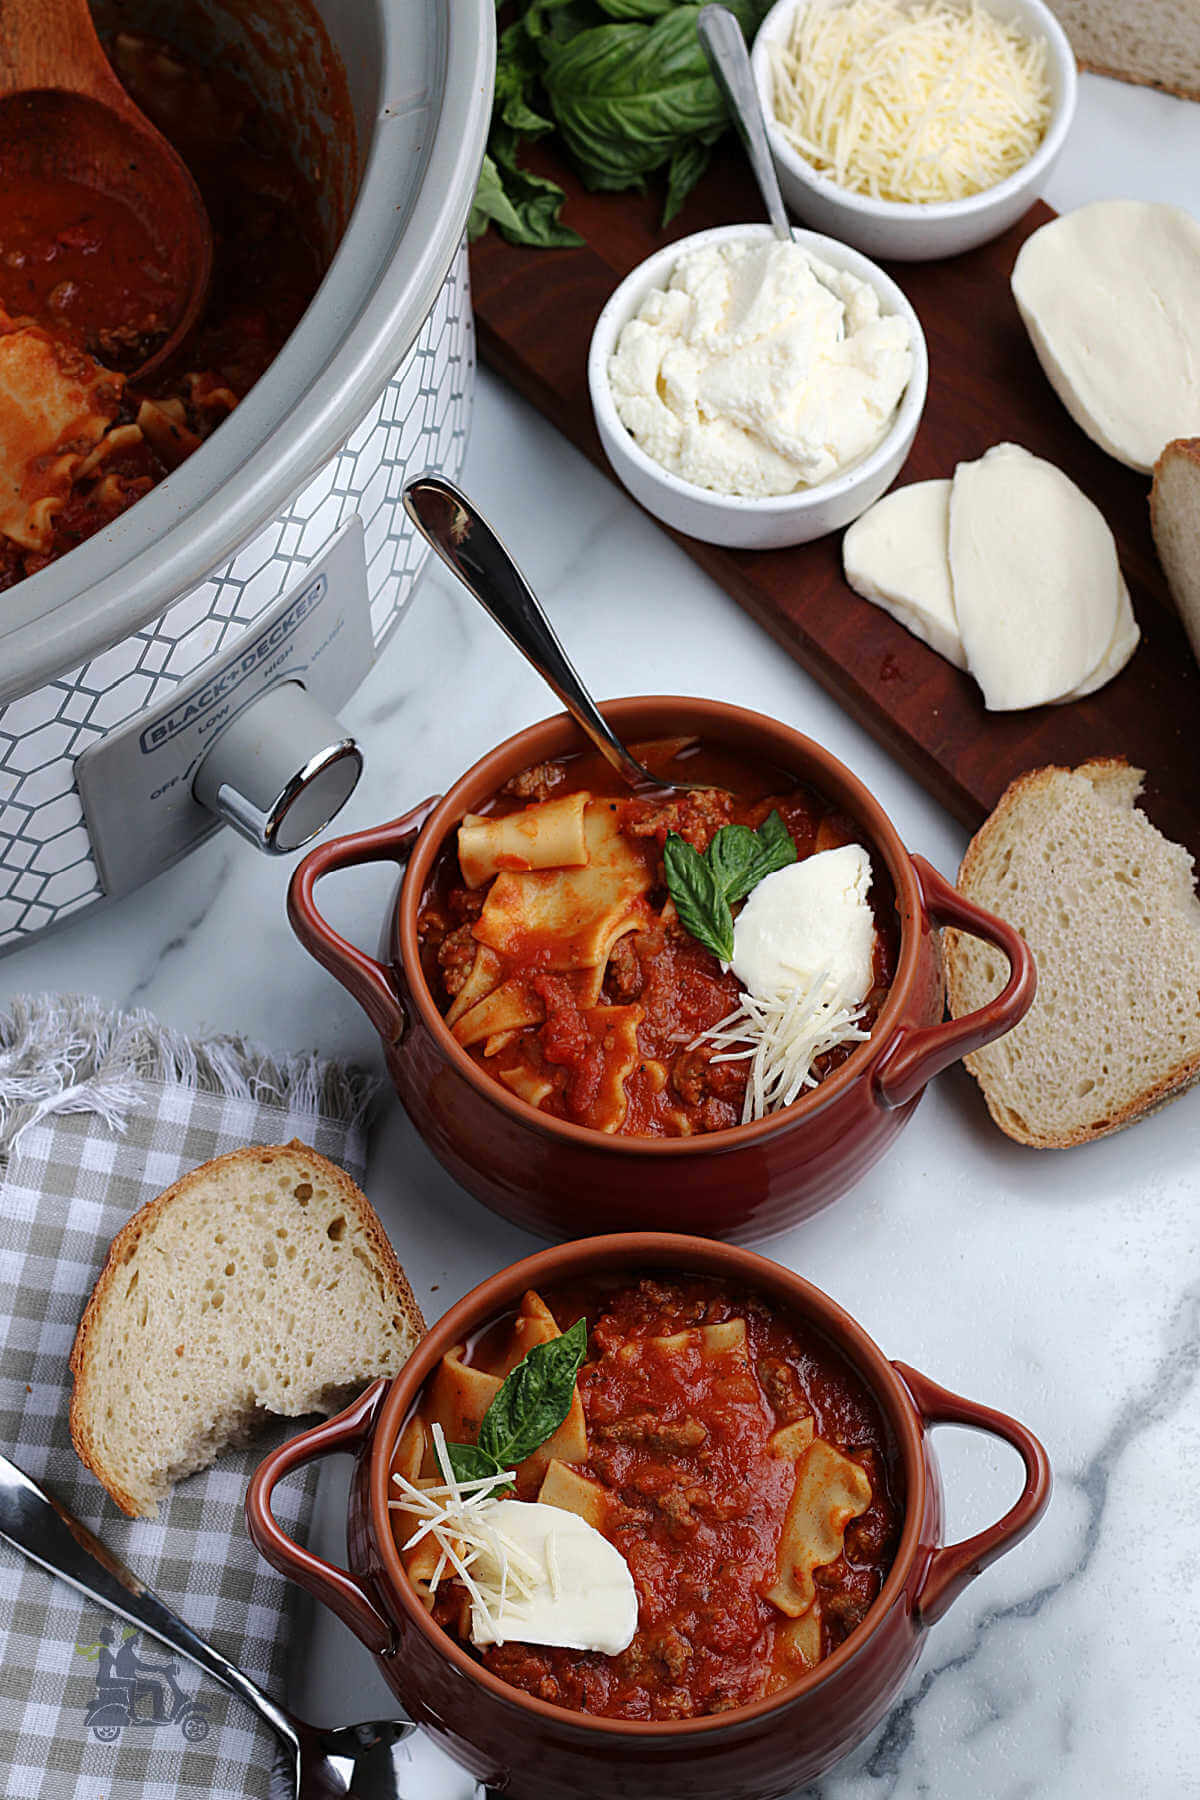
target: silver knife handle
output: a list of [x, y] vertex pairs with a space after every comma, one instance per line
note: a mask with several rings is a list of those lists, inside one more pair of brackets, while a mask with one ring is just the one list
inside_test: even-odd
[[297, 1741], [289, 1718], [253, 1680], [202, 1639], [86, 1528], [13, 1463], [0, 1456], [0, 1536], [40, 1566], [190, 1660], [251, 1705], [291, 1747]]

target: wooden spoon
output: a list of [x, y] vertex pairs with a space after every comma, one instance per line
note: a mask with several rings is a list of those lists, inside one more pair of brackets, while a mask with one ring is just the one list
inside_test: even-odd
[[[96, 194], [99, 218], [118, 219], [126, 267], [117, 269], [118, 248], [105, 242], [102, 260], [136, 292], [140, 271], [152, 266], [158, 318], [165, 333], [133, 351], [150, 350], [128, 372], [143, 377], [167, 360], [194, 324], [206, 299], [212, 261], [212, 232], [202, 197], [181, 157], [129, 98], [104, 54], [85, 0], [0, 0], [0, 192], [12, 201], [16, 191], [49, 201], [54, 184], [68, 183]], [[113, 321], [89, 315], [83, 322], [90, 338]], [[6, 260], [12, 254], [11, 223], [3, 244]]]

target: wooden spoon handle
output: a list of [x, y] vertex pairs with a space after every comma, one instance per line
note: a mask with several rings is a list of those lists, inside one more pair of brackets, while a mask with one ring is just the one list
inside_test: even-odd
[[4, 0], [0, 12], [0, 100], [18, 92], [48, 89], [90, 96], [125, 114], [135, 110], [112, 70], [98, 38], [86, 0]]

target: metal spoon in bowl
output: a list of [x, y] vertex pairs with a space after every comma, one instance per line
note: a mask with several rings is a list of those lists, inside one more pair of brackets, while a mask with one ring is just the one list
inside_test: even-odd
[[389, 1748], [416, 1729], [410, 1721], [381, 1721], [325, 1730], [313, 1727], [283, 1709], [237, 1666], [231, 1663], [180, 1619], [80, 1522], [13, 1463], [0, 1456], [0, 1536], [53, 1575], [151, 1635], [198, 1666], [248, 1704], [274, 1732], [280, 1749], [270, 1776], [270, 1793], [284, 1800], [333, 1800], [352, 1791], [360, 1776], [375, 1779], [371, 1790], [382, 1800], [397, 1794]]
[[714, 4], [702, 7], [697, 22], [698, 36], [748, 157], [777, 240], [791, 241], [793, 234], [781, 194], [750, 59], [739, 21], [727, 7]]
[[675, 792], [712, 789], [715, 784], [664, 780], [645, 768], [620, 741], [599, 710], [568, 657], [545, 612], [505, 545], [463, 492], [441, 476], [426, 474], [407, 482], [402, 495], [408, 516], [442, 559], [553, 690], [563, 705], [608, 763], [635, 789], [649, 788]]

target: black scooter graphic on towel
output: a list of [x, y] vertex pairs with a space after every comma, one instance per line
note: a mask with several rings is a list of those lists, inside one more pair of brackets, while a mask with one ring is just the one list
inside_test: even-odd
[[188, 1742], [200, 1742], [208, 1733], [207, 1703], [186, 1694], [175, 1679], [178, 1663], [169, 1658], [163, 1662], [135, 1651], [137, 1633], [130, 1633], [113, 1652], [114, 1632], [106, 1627], [100, 1633], [96, 1653], [97, 1669], [96, 1692], [86, 1711], [85, 1725], [100, 1742], [114, 1742], [126, 1726], [179, 1726]]

